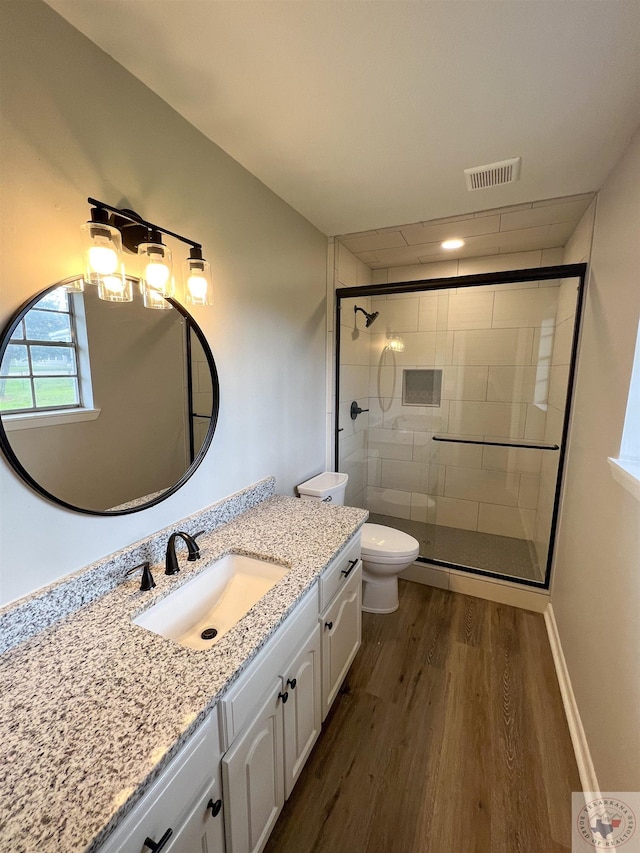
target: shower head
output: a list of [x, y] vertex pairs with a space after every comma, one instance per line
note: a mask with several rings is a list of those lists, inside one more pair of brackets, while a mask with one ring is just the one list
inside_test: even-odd
[[380, 313], [376, 311], [372, 313], [367, 312], [365, 309], [354, 305], [354, 313], [357, 313], [359, 311], [363, 313], [366, 319], [366, 323], [365, 324], [367, 328], [371, 326]]

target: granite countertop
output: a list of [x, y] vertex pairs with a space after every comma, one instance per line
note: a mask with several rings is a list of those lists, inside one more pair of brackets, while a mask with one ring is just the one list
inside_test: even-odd
[[[152, 567], [157, 586], [151, 592], [141, 592], [137, 575], [89, 605], [66, 617], [0, 657], [0, 718], [2, 726], [0, 776], [0, 851], [94, 851], [142, 795], [339, 550], [367, 518], [365, 510], [274, 496], [199, 539], [202, 559], [190, 564], [180, 552], [181, 573], [165, 577], [163, 564]], [[208, 650], [190, 650], [133, 624], [130, 619], [220, 557], [232, 551], [260, 557], [290, 566], [290, 570], [239, 623]]]

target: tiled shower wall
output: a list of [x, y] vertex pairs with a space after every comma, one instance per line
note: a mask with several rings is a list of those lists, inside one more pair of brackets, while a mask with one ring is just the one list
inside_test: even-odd
[[[533, 539], [543, 451], [440, 443], [432, 440], [438, 433], [475, 438], [544, 440], [545, 434], [551, 355], [544, 355], [553, 340], [559, 281], [454, 289], [439, 292], [372, 297], [372, 309], [381, 313], [372, 330], [372, 366], [370, 371], [369, 462], [367, 505], [374, 512], [501, 535]], [[442, 399], [439, 407], [408, 407], [402, 405], [402, 370], [408, 367], [443, 369]], [[385, 348], [390, 333], [401, 334], [405, 343], [404, 351], [396, 354]]]

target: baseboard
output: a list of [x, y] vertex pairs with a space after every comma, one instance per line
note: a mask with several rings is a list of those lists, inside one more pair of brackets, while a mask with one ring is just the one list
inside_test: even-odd
[[413, 564], [400, 574], [400, 578], [407, 580], [480, 598], [540, 613], [544, 613], [549, 602], [549, 594], [547, 590], [538, 590], [515, 583], [511, 583], [492, 578], [477, 576], [464, 572], [420, 562]]
[[589, 794], [589, 800], [600, 797], [600, 791], [585, 732], [583, 727], [562, 648], [554, 613], [551, 603], [549, 603], [544, 615], [546, 625], [553, 658], [571, 738], [576, 759], [583, 791]]

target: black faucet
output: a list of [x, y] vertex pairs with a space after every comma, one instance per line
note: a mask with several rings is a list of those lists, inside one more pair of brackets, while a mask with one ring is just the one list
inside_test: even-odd
[[200, 558], [200, 549], [195, 539], [205, 531], [200, 531], [192, 536], [183, 531], [179, 531], [172, 534], [169, 538], [166, 551], [165, 572], [166, 575], [172, 575], [180, 571], [176, 551], [175, 541], [178, 536], [186, 543], [188, 551], [188, 561], [194, 561]]

